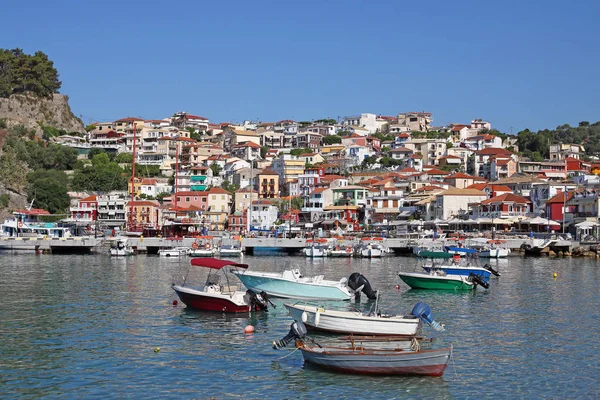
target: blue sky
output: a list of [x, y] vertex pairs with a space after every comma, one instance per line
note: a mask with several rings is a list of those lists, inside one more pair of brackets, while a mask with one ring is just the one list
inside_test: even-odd
[[214, 2], [98, 1], [13, 1], [2, 7], [1, 48], [21, 47], [29, 54], [42, 49], [55, 63], [75, 114], [83, 116], [84, 122], [138, 116], [148, 119], [163, 118], [181, 109], [217, 122], [226, 121], [336, 118], [365, 112], [390, 115], [406, 111], [426, 110], [434, 113], [434, 125], [467, 122], [474, 118], [485, 118], [503, 132], [552, 128], [564, 123], [575, 125], [581, 120], [600, 121], [600, 22], [600, 1], [453, 1], [404, 2], [400, 1], [249, 1]]

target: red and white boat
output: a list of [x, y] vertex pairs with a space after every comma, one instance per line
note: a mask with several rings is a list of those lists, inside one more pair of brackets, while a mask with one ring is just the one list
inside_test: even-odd
[[226, 312], [236, 313], [263, 310], [268, 311], [268, 305], [269, 301], [267, 295], [263, 293], [256, 294], [248, 290], [243, 290], [237, 285], [230, 284], [229, 280], [228, 271], [222, 268], [229, 266], [235, 269], [247, 269], [249, 265], [226, 260], [211, 258], [195, 258], [191, 260], [191, 265], [210, 269], [206, 282], [203, 286], [198, 287], [190, 286], [186, 286], [184, 277], [184, 283], [180, 285], [174, 283], [172, 287], [182, 302], [188, 307], [200, 310]]

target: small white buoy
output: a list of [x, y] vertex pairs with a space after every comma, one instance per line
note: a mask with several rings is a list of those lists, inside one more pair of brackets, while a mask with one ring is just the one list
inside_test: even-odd
[[315, 314], [315, 319], [314, 323], [315, 327], [318, 327], [320, 322], [320, 310], [317, 310]]
[[306, 312], [304, 310], [301, 316], [302, 322], [305, 323], [307, 322], [308, 317]]

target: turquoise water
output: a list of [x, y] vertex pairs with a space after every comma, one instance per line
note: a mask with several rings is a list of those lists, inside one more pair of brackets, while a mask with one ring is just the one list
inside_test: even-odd
[[[582, 259], [513, 258], [492, 263], [502, 271], [501, 278], [492, 278], [491, 290], [472, 293], [445, 293], [409, 290], [394, 274], [402, 267], [415, 265], [415, 259], [394, 257], [377, 260], [349, 259], [307, 260], [301, 257], [271, 256], [244, 257], [253, 269], [278, 271], [297, 266], [307, 275], [320, 274], [337, 279], [356, 271], [363, 273], [382, 294], [383, 312], [408, 313], [417, 300], [430, 304], [436, 320], [446, 323], [446, 333], [425, 332], [438, 338], [440, 344], [454, 344], [454, 357], [443, 378], [371, 377], [336, 374], [304, 366], [300, 352], [271, 350], [271, 342], [287, 333], [291, 319], [286, 315], [282, 300], [274, 300], [278, 307], [270, 312], [251, 316], [236, 316], [195, 312], [172, 304], [171, 282], [187, 273], [190, 259], [174, 260], [145, 256], [116, 259], [105, 256], [57, 256], [2, 253], [0, 259], [0, 397], [5, 398], [343, 398], [411, 398], [435, 399], [454, 398], [600, 398], [600, 386], [595, 382], [600, 372], [598, 335], [600, 319], [599, 303], [600, 275], [596, 260]], [[250, 323], [256, 327], [256, 333], [246, 336], [242, 329]], [[203, 278], [196, 272], [191, 278]]]

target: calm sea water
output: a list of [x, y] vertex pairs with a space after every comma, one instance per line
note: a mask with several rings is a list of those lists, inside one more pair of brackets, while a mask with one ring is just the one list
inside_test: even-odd
[[[302, 257], [267, 255], [248, 256], [243, 259], [256, 269], [278, 271], [297, 265], [306, 275], [321, 274], [338, 279], [356, 271], [363, 273], [382, 294], [381, 307], [385, 312], [407, 313], [418, 300], [430, 304], [436, 320], [446, 323], [446, 332], [436, 333], [426, 328], [425, 333], [436, 336], [441, 344], [454, 344], [454, 357], [443, 378], [371, 377], [336, 374], [304, 366], [301, 353], [271, 349], [271, 341], [286, 334], [291, 322], [280, 299], [276, 310], [251, 317], [194, 312], [172, 304], [171, 282], [187, 273], [190, 259], [174, 260], [142, 255], [121, 260], [100, 255], [80, 256], [37, 255], [0, 253], [0, 398], [319, 398], [426, 398], [557, 398], [599, 398], [600, 349], [598, 337], [600, 329], [600, 272], [596, 260], [584, 259], [512, 258], [492, 263], [502, 271], [502, 277], [493, 279], [490, 291], [479, 290], [474, 293], [448, 293], [409, 290], [395, 274], [399, 269], [414, 266], [416, 259], [395, 256], [377, 260], [349, 259], [306, 260]], [[256, 333], [246, 336], [242, 329], [250, 323], [256, 327]]]

